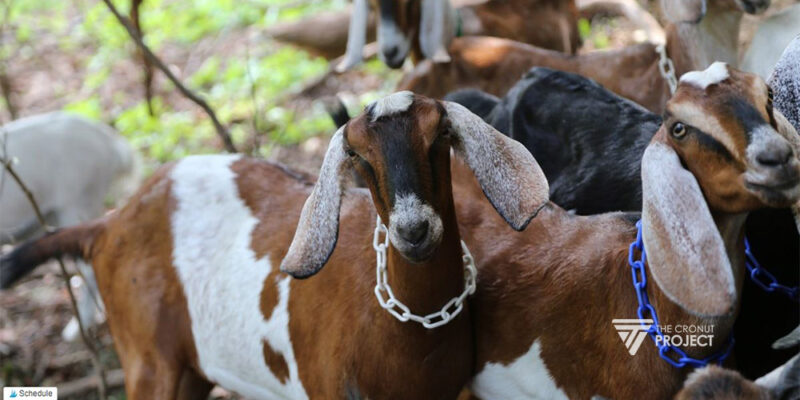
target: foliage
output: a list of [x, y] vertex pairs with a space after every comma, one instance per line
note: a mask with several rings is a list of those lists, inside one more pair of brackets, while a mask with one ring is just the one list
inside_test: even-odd
[[[315, 12], [345, 7], [348, 0], [299, 1], [290, 0], [144, 0], [141, 9], [141, 21], [147, 44], [175, 70], [187, 86], [203, 96], [230, 130], [236, 144], [260, 143], [260, 147], [249, 150], [266, 156], [273, 145], [291, 145], [312, 136], [333, 131], [333, 124], [321, 106], [309, 101], [298, 101], [293, 97], [308, 83], [328, 72], [328, 62], [291, 47], [279, 45], [265, 37], [263, 31], [272, 24], [298, 19]], [[41, 45], [42, 38], [56, 41], [60, 51], [76, 55], [76, 61], [84, 72], [78, 93], [65, 93], [64, 109], [113, 124], [153, 165], [189, 154], [219, 152], [221, 148], [210, 122], [198, 107], [182, 98], [163, 77], [157, 77], [152, 117], [143, 98], [141, 60], [131, 39], [102, 2], [95, 0], [76, 0], [72, 3], [53, 0], [3, 0], [11, 4], [9, 20], [16, 39], [14, 52]], [[380, 90], [390, 90], [398, 75], [389, 72], [379, 63], [366, 63], [363, 68], [382, 77], [386, 83]], [[126, 13], [130, 6], [130, 0], [115, 0], [116, 7]], [[376, 95], [368, 93], [362, 99], [372, 98]], [[8, 52], [10, 46], [3, 46], [2, 51]]]

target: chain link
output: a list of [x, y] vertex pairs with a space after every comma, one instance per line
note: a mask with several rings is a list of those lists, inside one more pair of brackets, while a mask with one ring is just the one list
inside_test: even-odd
[[755, 283], [764, 290], [768, 292], [779, 292], [785, 294], [792, 300], [796, 302], [800, 302], [800, 287], [790, 287], [780, 284], [774, 276], [769, 272], [761, 267], [760, 264], [752, 253], [750, 247], [749, 242], [745, 237], [745, 250], [746, 260], [745, 264], [748, 270], [750, 276], [754, 283]]
[[[640, 320], [640, 324], [647, 329], [648, 334], [657, 346], [660, 357], [673, 366], [679, 368], [689, 365], [696, 368], [705, 366], [713, 362], [720, 364], [730, 355], [734, 342], [733, 335], [729, 336], [728, 341], [723, 351], [715, 353], [703, 359], [696, 359], [689, 356], [681, 349], [672, 345], [668, 345], [661, 330], [655, 308], [650, 304], [646, 289], [646, 253], [642, 236], [642, 220], [637, 222], [637, 236], [635, 241], [630, 244], [628, 261], [631, 268], [633, 284], [635, 289], [638, 302], [637, 315]], [[636, 259], [635, 255], [638, 250], [641, 254], [640, 259]], [[652, 323], [643, 321], [652, 319]]]
[[[389, 244], [389, 237], [387, 227], [383, 225], [378, 215], [373, 237], [373, 247], [376, 252], [376, 284], [374, 292], [381, 307], [386, 310], [397, 319], [403, 322], [412, 321], [422, 324], [426, 329], [433, 329], [446, 324], [460, 314], [464, 307], [464, 303], [467, 297], [476, 291], [476, 278], [477, 272], [473, 258], [464, 242], [461, 240], [462, 258], [464, 266], [464, 279], [465, 287], [463, 292], [446, 303], [439, 311], [422, 316], [412, 313], [408, 307], [396, 298], [388, 282], [387, 263], [387, 251]], [[385, 235], [382, 241], [380, 235]]]
[[664, 44], [660, 44], [656, 46], [656, 51], [659, 56], [659, 60], [658, 64], [659, 70], [662, 76], [666, 81], [669, 87], [671, 94], [674, 94], [677, 88], [678, 82], [675, 69], [673, 62], [666, 53], [666, 49]]

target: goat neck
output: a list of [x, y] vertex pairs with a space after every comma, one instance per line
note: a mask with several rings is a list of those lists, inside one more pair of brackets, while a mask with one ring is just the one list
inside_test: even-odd
[[738, 64], [738, 40], [741, 21], [743, 14], [740, 10], [720, 7], [719, 2], [712, 1], [709, 5], [709, 10], [703, 19], [697, 23], [691, 22], [670, 23], [667, 27], [667, 53], [674, 60], [677, 77], [688, 71], [705, 69], [715, 61], [723, 61], [734, 67]]
[[453, 201], [448, 182], [447, 198], [444, 203], [446, 207], [440, 213], [443, 228], [442, 241], [439, 248], [431, 258], [421, 263], [411, 263], [391, 244], [387, 253], [388, 281], [397, 297], [416, 313], [421, 314], [427, 314], [437, 311], [452, 298], [458, 296], [464, 289], [464, 266], [462, 259], [461, 239], [459, 233], [454, 210]]

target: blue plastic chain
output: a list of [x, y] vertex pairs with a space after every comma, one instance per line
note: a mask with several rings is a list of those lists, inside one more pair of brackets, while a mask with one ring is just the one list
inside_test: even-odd
[[[637, 315], [640, 320], [650, 319], [654, 322], [648, 327], [647, 323], [640, 321], [641, 325], [646, 328], [649, 335], [658, 348], [659, 356], [673, 366], [679, 368], [689, 365], [696, 368], [704, 367], [711, 363], [720, 364], [729, 356], [734, 344], [734, 337], [730, 335], [724, 349], [703, 359], [696, 359], [689, 356], [682, 350], [675, 346], [667, 344], [659, 325], [659, 321], [654, 308], [650, 303], [647, 295], [646, 286], [647, 281], [645, 268], [646, 262], [646, 253], [642, 237], [642, 223], [640, 219], [637, 223], [637, 238], [629, 247], [629, 264], [631, 268], [634, 286], [639, 306], [637, 310]], [[641, 254], [640, 260], [636, 260], [635, 256], [637, 249]]]
[[766, 270], [762, 268], [750, 250], [750, 246], [748, 241], [745, 237], [745, 242], [746, 266], [750, 276], [753, 281], [764, 290], [768, 292], [779, 292], [786, 295], [795, 302], [800, 302], [800, 287], [788, 287], [778, 283], [775, 277]]

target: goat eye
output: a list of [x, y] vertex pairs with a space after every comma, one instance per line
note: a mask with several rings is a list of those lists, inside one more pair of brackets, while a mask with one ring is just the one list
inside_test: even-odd
[[351, 149], [347, 149], [346, 152], [349, 158], [350, 157], [355, 157], [357, 154]]
[[680, 122], [676, 122], [673, 126], [671, 130], [671, 133], [673, 137], [678, 138], [682, 138], [686, 133], [686, 128], [684, 124]]
[[773, 91], [772, 89], [768, 87], [768, 104], [771, 108], [772, 107], [773, 101], [773, 95], [774, 97]]

